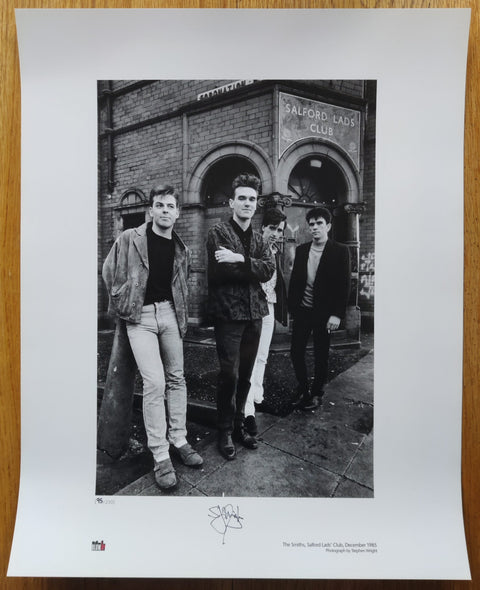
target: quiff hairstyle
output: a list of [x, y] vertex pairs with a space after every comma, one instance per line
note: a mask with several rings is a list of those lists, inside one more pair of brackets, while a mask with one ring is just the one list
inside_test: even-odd
[[149, 202], [150, 206], [153, 206], [154, 198], [156, 196], [165, 196], [170, 195], [174, 197], [178, 208], [179, 204], [179, 193], [177, 189], [171, 185], [167, 184], [158, 184], [151, 189], [149, 198]]
[[232, 193], [234, 197], [235, 188], [242, 187], [249, 187], [254, 189], [258, 194], [261, 182], [259, 178], [256, 175], [245, 173], [239, 175], [233, 180], [232, 185]]

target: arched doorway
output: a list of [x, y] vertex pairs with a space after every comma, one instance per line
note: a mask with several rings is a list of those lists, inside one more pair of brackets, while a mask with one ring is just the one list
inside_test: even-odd
[[[232, 196], [232, 182], [241, 173], [254, 174], [262, 180], [261, 174], [253, 162], [243, 155], [236, 154], [222, 157], [215, 161], [208, 169], [201, 184], [200, 193], [201, 201], [205, 207], [205, 213], [206, 231], [216, 223], [220, 221], [227, 221], [233, 213], [228, 202]], [[257, 212], [252, 221], [253, 227], [257, 229], [260, 223], [260, 216]], [[259, 194], [263, 193], [261, 183]]]
[[255, 166], [244, 156], [233, 155], [221, 158], [210, 167], [204, 178], [201, 189], [201, 200], [209, 209], [213, 207], [228, 207], [232, 192], [231, 186], [235, 177], [242, 173], [254, 174], [259, 176], [259, 173]]
[[[288, 192], [296, 203], [308, 206], [324, 206], [333, 213], [337, 213], [332, 223], [331, 237], [336, 240], [345, 242], [347, 238], [345, 234], [345, 220], [343, 215], [338, 215], [340, 205], [347, 201], [347, 184], [343, 172], [333, 160], [321, 155], [315, 155], [303, 158], [296, 164], [290, 173], [288, 180]], [[309, 239], [309, 234], [303, 219], [306, 212], [303, 208], [296, 208], [298, 213], [303, 218], [299, 219], [299, 232], [296, 240], [300, 243]]]
[[334, 206], [340, 202], [345, 201], [346, 197], [347, 187], [344, 176], [339, 168], [335, 163], [324, 156], [318, 156], [314, 155], [303, 159], [298, 162], [290, 173], [288, 184], [289, 191], [302, 202], [319, 203], [326, 203], [330, 206]]
[[[222, 177], [223, 193], [227, 191], [227, 184], [231, 177], [229, 190], [231, 195], [231, 181], [239, 173], [245, 171], [251, 171], [260, 177], [262, 185], [262, 192], [269, 193], [274, 189], [272, 185], [274, 170], [270, 158], [265, 151], [251, 142], [239, 140], [220, 144], [213, 148], [196, 162], [188, 176], [187, 181], [184, 204], [206, 206], [207, 202], [201, 198], [206, 196], [206, 191], [211, 189], [213, 183], [214, 187], [220, 183], [215, 181], [213, 169]], [[220, 203], [226, 198], [220, 199]]]
[[296, 246], [312, 239], [305, 220], [306, 211], [316, 206], [325, 206], [332, 214], [332, 226], [330, 237], [337, 241], [345, 244], [349, 247], [351, 256], [351, 293], [344, 324], [348, 341], [359, 341], [360, 319], [360, 311], [358, 307], [358, 272], [360, 239], [359, 232], [359, 216], [363, 209], [361, 201], [361, 176], [349, 156], [331, 145], [321, 141], [309, 139], [294, 145], [282, 155], [278, 169], [278, 184], [281, 192], [290, 196], [292, 200], [292, 206], [285, 210], [287, 217], [287, 228], [284, 255], [285, 259], [284, 268], [285, 274], [288, 279], [292, 270]]

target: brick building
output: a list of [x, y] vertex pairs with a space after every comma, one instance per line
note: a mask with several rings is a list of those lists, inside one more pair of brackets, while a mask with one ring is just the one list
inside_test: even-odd
[[288, 215], [283, 250], [284, 275], [289, 279], [296, 245], [309, 239], [305, 219], [306, 211], [317, 204], [324, 204], [334, 213], [331, 237], [350, 246], [352, 257], [352, 290], [344, 329], [338, 337], [358, 342], [361, 321], [365, 327], [373, 326], [374, 294], [375, 152], [376, 83], [372, 81], [196, 80], [151, 80], [147, 81], [101, 81], [98, 85], [99, 148], [98, 153], [99, 293], [98, 302], [100, 323], [106, 322], [107, 297], [101, 279], [101, 266], [114, 240], [123, 229], [142, 224], [148, 217], [148, 194], [154, 183], [167, 182], [179, 187], [182, 198], [182, 211], [175, 228], [193, 252], [193, 264], [190, 281], [190, 322], [195, 325], [205, 325], [205, 302], [207, 297], [205, 240], [208, 229], [217, 221], [229, 219], [231, 211], [228, 204], [231, 181], [240, 171], [255, 172], [262, 181], [260, 204], [253, 226], [260, 227], [261, 206], [268, 198]]

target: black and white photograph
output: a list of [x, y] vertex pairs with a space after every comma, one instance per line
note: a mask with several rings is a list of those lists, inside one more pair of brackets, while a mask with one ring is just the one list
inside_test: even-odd
[[461, 489], [463, 265], [463, 151], [466, 61], [470, 13], [466, 10], [287, 10], [93, 9], [89, 10], [16, 10], [21, 80], [21, 467], [17, 514], [8, 575], [137, 578], [394, 579], [469, 579]]
[[376, 80], [164, 80], [98, 80], [98, 408], [96, 494], [100, 496], [176, 496], [374, 498], [374, 381]]

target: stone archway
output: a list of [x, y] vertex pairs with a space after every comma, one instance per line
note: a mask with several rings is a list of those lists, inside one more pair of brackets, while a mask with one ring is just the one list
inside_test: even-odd
[[268, 193], [272, 191], [274, 173], [272, 164], [266, 152], [251, 142], [245, 141], [233, 141], [220, 144], [214, 147], [196, 163], [187, 181], [187, 189], [184, 202], [186, 204], [201, 204], [201, 191], [204, 178], [211, 166], [225, 158], [235, 156], [243, 158], [252, 164], [257, 170], [261, 180], [263, 192]]
[[343, 174], [346, 185], [346, 190], [344, 196], [344, 203], [356, 203], [360, 201], [361, 187], [361, 179], [359, 173], [355, 170], [354, 165], [349, 156], [343, 153], [338, 149], [329, 144], [310, 138], [297, 142], [288, 149], [284, 153], [280, 159], [277, 171], [277, 181], [280, 192], [288, 193], [288, 185], [291, 173], [299, 163], [307, 158], [319, 158], [327, 161], [338, 168]]
[[281, 157], [277, 172], [277, 179], [279, 191], [292, 197], [292, 205], [287, 214], [287, 236], [285, 254], [285, 269], [287, 277], [293, 264], [296, 245], [311, 240], [305, 222], [305, 211], [316, 205], [326, 206], [333, 214], [332, 228], [330, 236], [334, 239], [347, 245], [350, 250], [352, 271], [351, 276], [352, 288], [345, 321], [345, 327], [349, 340], [360, 340], [360, 311], [358, 305], [358, 275], [360, 242], [359, 227], [359, 217], [363, 210], [361, 176], [350, 157], [339, 149], [326, 142], [309, 138], [296, 143], [289, 148]]
[[260, 177], [263, 192], [271, 192], [273, 184], [273, 167], [267, 154], [253, 143], [246, 141], [232, 141], [218, 144], [199, 159], [186, 179], [181, 218], [188, 232], [188, 243], [191, 248], [194, 262], [190, 279], [190, 287], [192, 295], [190, 307], [191, 311], [190, 322], [195, 323], [203, 323], [206, 317], [205, 306], [207, 295], [207, 267], [205, 241], [209, 228], [215, 223], [226, 217], [229, 212], [228, 203], [221, 202], [214, 198], [211, 203], [206, 197], [204, 184], [209, 181], [209, 173], [217, 169], [221, 171], [222, 162], [228, 163], [229, 159], [244, 161], [248, 164], [247, 172], [254, 172]]

